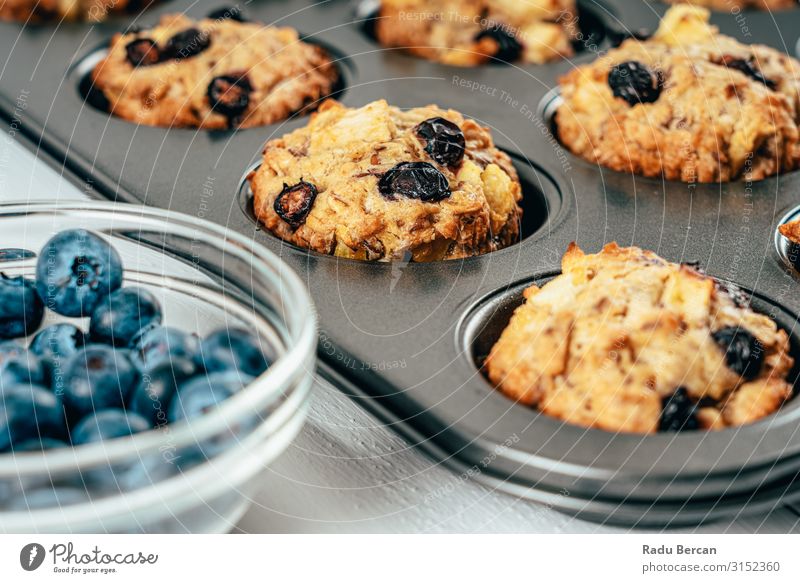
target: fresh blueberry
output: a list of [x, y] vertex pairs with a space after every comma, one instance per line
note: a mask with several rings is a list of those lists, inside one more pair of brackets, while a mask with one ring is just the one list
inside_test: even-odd
[[66, 430], [64, 413], [61, 401], [54, 393], [42, 387], [34, 385], [12, 385], [3, 387], [0, 397], [0, 452], [13, 449], [17, 443], [22, 443], [31, 439], [38, 439], [46, 437], [62, 438]]
[[192, 378], [180, 386], [176, 398], [174, 398], [170, 407], [169, 416], [170, 421], [175, 422], [185, 419], [195, 419], [201, 417], [236, 393], [252, 379], [248, 377], [243, 377], [237, 372], [231, 371], [208, 374]]
[[172, 401], [169, 412], [169, 418], [171, 422], [200, 417], [231, 396], [236, 393], [252, 380], [252, 377], [243, 376], [235, 371], [227, 371], [204, 375], [200, 375], [192, 378], [180, 386], [176, 398]]
[[119, 479], [120, 491], [124, 492], [131, 491], [150, 486], [158, 483], [178, 474], [180, 471], [174, 460], [167, 460], [161, 455], [155, 454], [139, 460], [124, 472]]
[[144, 327], [152, 323], [160, 323], [162, 318], [162, 312], [160, 304], [152, 293], [142, 288], [134, 287], [127, 287], [115, 291], [97, 306], [91, 317], [89, 333], [92, 341], [125, 347], [129, 346], [134, 336]]
[[[174, 422], [198, 419], [235, 394], [251, 381], [250, 377], [243, 377], [235, 370], [194, 377], [179, 387], [178, 393], [172, 402], [169, 412], [169, 421]], [[193, 463], [196, 459], [210, 458], [227, 448], [238, 435], [247, 433], [255, 424], [256, 418], [252, 417], [234, 427], [227, 427], [221, 432], [192, 446], [180, 450], [180, 458], [188, 460]]]
[[33, 384], [48, 387], [50, 386], [51, 372], [48, 361], [39, 357], [31, 351], [24, 349], [17, 353], [8, 355], [0, 363], [0, 389], [7, 386], [18, 384]]
[[64, 369], [63, 378], [63, 395], [64, 403], [70, 418], [75, 420], [95, 411], [122, 406], [138, 380], [139, 373], [125, 352], [102, 345], [89, 345], [74, 354], [68, 361]]
[[7, 506], [8, 509], [14, 511], [22, 511], [39, 510], [74, 505], [90, 501], [86, 491], [78, 488], [62, 487], [45, 487], [36, 490], [21, 493], [10, 502]]
[[50, 239], [43, 248], [37, 261], [36, 270], [36, 287], [47, 308], [60, 314], [73, 317], [88, 317], [101, 302], [122, 285], [123, 269], [120, 257], [114, 248], [98, 236], [85, 230], [79, 229], [62, 231]]
[[27, 349], [21, 344], [17, 342], [9, 340], [0, 342], [0, 368], [5, 361], [12, 357], [14, 357], [27, 352]]
[[49, 437], [42, 437], [41, 439], [37, 438], [30, 439], [14, 445], [13, 450], [14, 453], [32, 452], [68, 447], [68, 444], [62, 440]]
[[42, 321], [45, 307], [36, 291], [35, 283], [22, 277], [9, 277], [0, 271], [0, 338], [17, 338], [26, 336], [36, 330]]
[[36, 334], [30, 345], [30, 350], [35, 354], [58, 361], [64, 361], [85, 345], [85, 336], [82, 330], [71, 324], [67, 323], [60, 323], [45, 328]]
[[201, 344], [201, 351], [202, 365], [208, 373], [229, 370], [236, 370], [253, 377], [258, 376], [268, 368], [269, 364], [268, 360], [261, 348], [259, 338], [247, 330], [239, 328], [223, 328], [210, 333]]
[[131, 343], [131, 355], [134, 362], [143, 370], [154, 367], [163, 362], [175, 358], [186, 358], [197, 361], [200, 353], [200, 341], [197, 336], [175, 328], [157, 325], [151, 325], [142, 329], [133, 339]]
[[130, 401], [129, 409], [147, 419], [155, 428], [168, 424], [167, 415], [170, 405], [178, 387], [195, 374], [197, 368], [194, 361], [179, 356], [171, 360], [162, 361], [143, 373], [139, 383], [133, 392]]
[[[126, 437], [139, 432], [147, 431], [150, 427], [147, 421], [139, 415], [119, 409], [107, 409], [88, 415], [78, 423], [72, 431], [71, 437], [73, 446], [77, 446]], [[119, 491], [119, 477], [129, 470], [136, 463], [129, 460], [124, 461], [101, 463], [81, 472], [81, 479], [90, 484], [94, 488], [106, 491]]]
[[146, 431], [150, 428], [149, 422], [134, 412], [126, 412], [120, 409], [105, 409], [89, 415], [79, 422], [72, 431], [71, 437], [73, 445], [77, 446], [92, 443], [130, 436], [135, 433]]

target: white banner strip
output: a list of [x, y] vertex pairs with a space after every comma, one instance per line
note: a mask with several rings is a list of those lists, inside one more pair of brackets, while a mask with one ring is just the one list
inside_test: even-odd
[[761, 582], [800, 581], [799, 538], [785, 535], [625, 535], [232, 535], [50, 535], [0, 536], [0, 582], [100, 580], [112, 582], [173, 581], [220, 581], [227, 583], [255, 581], [323, 581], [327, 583], [400, 583], [438, 581], [574, 581], [583, 576], [588, 581], [628, 582], [673, 580], [714, 582], [757, 581]]

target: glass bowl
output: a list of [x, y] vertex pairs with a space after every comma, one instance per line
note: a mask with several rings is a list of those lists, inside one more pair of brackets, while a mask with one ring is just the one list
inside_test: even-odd
[[[199, 418], [160, 426], [134, 436], [74, 447], [0, 454], [0, 532], [223, 532], [231, 529], [247, 508], [261, 471], [290, 444], [305, 420], [315, 364], [316, 324], [312, 301], [298, 276], [262, 245], [206, 221], [173, 212], [116, 203], [76, 202], [9, 203], [0, 205], [0, 250], [21, 249], [37, 253], [51, 236], [66, 229], [85, 228], [108, 240], [120, 253], [125, 267], [125, 284], [148, 288], [162, 303], [165, 323], [202, 336], [222, 326], [243, 326], [257, 335], [272, 365], [246, 387]], [[33, 278], [36, 259], [30, 253], [0, 252], [0, 272]], [[72, 321], [87, 331], [88, 321], [48, 313], [42, 327], [59, 321]]]

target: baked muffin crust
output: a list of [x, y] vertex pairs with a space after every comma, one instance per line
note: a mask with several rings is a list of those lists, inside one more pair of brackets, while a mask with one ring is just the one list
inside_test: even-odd
[[538, 64], [561, 59], [573, 54], [571, 39], [577, 36], [575, 1], [569, 0], [382, 0], [379, 18], [376, 23], [376, 37], [383, 46], [400, 48], [419, 57], [455, 66], [477, 66], [492, 60]]
[[296, 30], [234, 20], [229, 18], [193, 20], [181, 14], [163, 16], [156, 28], [132, 33], [114, 35], [108, 56], [97, 65], [92, 74], [95, 87], [105, 95], [113, 114], [144, 125], [213, 129], [260, 126], [280, 121], [305, 108], [312, 108], [334, 88], [338, 73], [329, 55], [320, 47], [300, 41]]
[[746, 46], [720, 33], [708, 23], [708, 10], [684, 5], [670, 8], [655, 35], [648, 41], [629, 40], [591, 64], [577, 68], [559, 80], [564, 101], [555, 115], [559, 138], [571, 151], [589, 161], [620, 171], [687, 182], [758, 180], [800, 167], [800, 63], [786, 55], [763, 45]]
[[37, 22], [77, 21], [100, 22], [115, 14], [138, 13], [159, 0], [0, 0], [0, 21]]
[[[516, 242], [519, 236], [521, 186], [510, 158], [495, 147], [488, 130], [457, 112], [432, 105], [403, 111], [380, 99], [355, 110], [329, 99], [312, 116], [307, 126], [266, 144], [261, 165], [250, 177], [256, 217], [272, 232], [284, 240], [321, 253], [356, 259], [387, 261], [401, 259], [424, 261], [460, 258], [492, 251]], [[419, 127], [430, 120], [437, 120], [436, 129], [443, 137], [425, 141]]]
[[611, 242], [600, 253], [586, 255], [573, 243], [562, 259], [562, 274], [540, 287], [533, 285], [524, 292], [525, 302], [515, 312], [484, 364], [490, 380], [507, 396], [569, 423], [619, 432], [653, 433], [661, 428], [667, 430], [693, 428], [720, 429], [749, 423], [775, 412], [793, 392], [786, 379], [793, 364], [787, 334], [770, 319], [741, 304], [741, 293], [735, 293], [692, 267], [668, 262], [651, 252], [634, 247], [622, 248]]

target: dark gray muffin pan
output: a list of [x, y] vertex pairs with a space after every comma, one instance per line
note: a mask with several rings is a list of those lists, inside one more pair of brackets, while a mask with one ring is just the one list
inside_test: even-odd
[[[557, 275], [562, 254], [571, 240], [592, 253], [609, 241], [648, 248], [673, 261], [698, 261], [714, 277], [735, 283], [752, 293], [754, 307], [770, 315], [792, 335], [794, 353], [800, 355], [795, 333], [800, 302], [794, 271], [774, 233], [779, 220], [799, 204], [800, 174], [794, 173], [753, 183], [689, 185], [622, 174], [597, 167], [573, 156], [553, 138], [551, 114], [557, 101], [557, 78], [576, 64], [591, 61], [625, 31], [654, 26], [666, 5], [626, 0], [580, 0], [586, 40], [574, 59], [541, 66], [491, 66], [463, 70], [381, 49], [370, 36], [357, 3], [337, 0], [315, 3], [292, 0], [263, 1], [244, 7], [250, 19], [293, 26], [334, 53], [343, 81], [336, 94], [346, 105], [359, 106], [381, 97], [402, 108], [434, 103], [459, 110], [491, 128], [498, 145], [512, 155], [525, 187], [523, 238], [517, 245], [485, 256], [433, 264], [365, 263], [320, 255], [285, 244], [257, 227], [244, 177], [259, 161], [263, 143], [307, 123], [303, 117], [256, 129], [215, 132], [144, 127], [111, 116], [96, 106], [85, 76], [115, 31], [155, 23], [159, 14], [182, 10], [199, 18], [222, 2], [174, 0], [130, 19], [115, 19], [101, 25], [70, 24], [32, 27], [0, 23], [0, 110], [7, 121], [21, 125], [28, 138], [83, 183], [89, 195], [159, 206], [213, 221], [255, 238], [279, 255], [306, 279], [320, 317], [320, 372], [420, 448], [458, 471], [501, 489], [592, 520], [619, 525], [661, 527], [692, 524], [747, 512], [763, 512], [800, 498], [794, 479], [800, 466], [800, 400], [791, 401], [780, 413], [749, 426], [725, 431], [642, 436], [610, 433], [567, 425], [512, 402], [490, 386], [478, 368], [529, 284]], [[800, 9], [775, 17], [747, 12], [747, 36], [731, 14], [714, 14], [714, 22], [746, 42], [786, 43], [778, 48], [794, 47], [800, 30]]]

